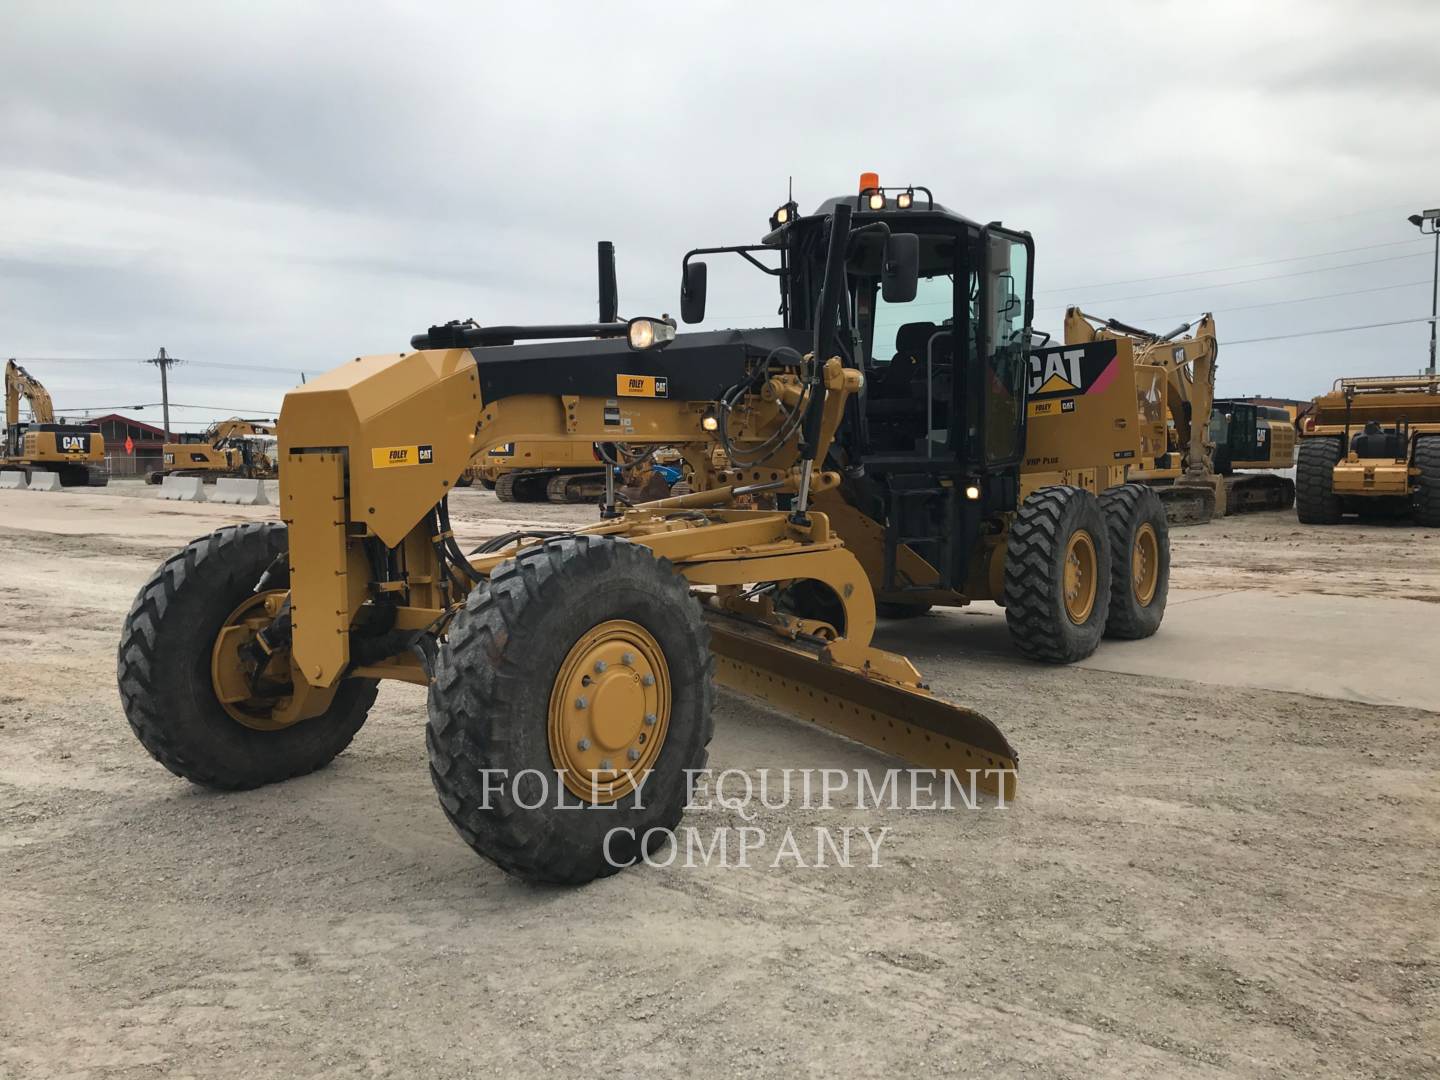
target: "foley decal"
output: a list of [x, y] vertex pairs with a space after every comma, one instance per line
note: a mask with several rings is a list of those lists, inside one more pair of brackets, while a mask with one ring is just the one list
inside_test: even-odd
[[433, 464], [433, 446], [428, 444], [419, 445], [384, 447], [372, 448], [372, 466], [377, 469]]
[[617, 374], [617, 396], [660, 398], [668, 398], [668, 378], [660, 376]]

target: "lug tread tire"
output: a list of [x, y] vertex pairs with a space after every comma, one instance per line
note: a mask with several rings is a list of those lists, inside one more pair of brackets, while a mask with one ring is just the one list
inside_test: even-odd
[[[1031, 659], [1054, 664], [1071, 663], [1090, 655], [1097, 647], [1105, 626], [1109, 607], [1111, 562], [1104, 516], [1096, 496], [1078, 487], [1059, 485], [1039, 489], [1027, 497], [1012, 521], [1007, 544], [1004, 573], [1004, 598], [1006, 618], [1012, 641], [1020, 652]], [[1064, 552], [1070, 536], [1079, 528], [1087, 529], [1096, 547], [1096, 597], [1090, 616], [1082, 626], [1072, 622], [1064, 609]]]
[[[1143, 484], [1125, 484], [1102, 491], [1100, 502], [1106, 520], [1111, 561], [1111, 584], [1109, 612], [1105, 627], [1105, 637], [1134, 640], [1151, 636], [1160, 628], [1166, 606], [1170, 573], [1170, 543], [1164, 505], [1155, 490]], [[1154, 594], [1149, 605], [1139, 605], [1133, 591], [1131, 558], [1136, 531], [1148, 522], [1155, 531], [1160, 566]]]
[[1414, 462], [1419, 471], [1418, 484], [1414, 505], [1415, 519], [1420, 526], [1431, 528], [1440, 528], [1440, 436], [1420, 436], [1415, 441]]
[[[427, 739], [431, 777], [444, 813], [468, 846], [507, 872], [531, 882], [579, 885], [621, 869], [605, 858], [602, 839], [611, 828], [634, 828], [634, 842], [622, 834], [611, 844], [611, 854], [621, 863], [640, 856], [640, 840], [649, 829], [674, 830], [690, 795], [687, 770], [703, 769], [713, 728], [714, 661], [701, 608], [680, 573], [645, 547], [615, 538], [581, 535], [554, 539], [520, 552], [471, 592], [440, 651], [430, 688]], [[629, 618], [646, 626], [665, 652], [673, 697], [665, 745], [640, 793], [644, 808], [635, 808], [633, 792], [604, 810], [554, 810], [556, 780], [548, 746], [548, 699], [564, 656], [585, 629], [611, 618]], [[531, 767], [548, 772], [549, 791], [544, 806], [534, 810], [519, 806], [509, 785], [486, 794], [483, 769], [502, 769], [510, 778]]]
[[1343, 439], [1332, 436], [1311, 436], [1301, 440], [1297, 457], [1295, 508], [1299, 522], [1305, 524], [1337, 524], [1343, 519], [1341, 498], [1333, 493], [1333, 469], [1343, 456]]
[[[307, 774], [325, 766], [347, 747], [364, 722], [378, 690], [375, 679], [346, 679], [326, 713], [271, 733], [244, 727], [227, 714], [214, 695], [210, 680], [210, 650], [223, 620], [238, 606], [273, 561], [287, 550], [287, 526], [277, 522], [253, 522], [223, 528], [196, 540], [165, 561], [141, 589], [123, 625], [117, 661], [117, 675], [122, 705], [133, 732], [153, 757], [174, 774], [203, 787], [225, 790], [245, 790]], [[276, 587], [284, 587], [288, 579], [277, 573]]]

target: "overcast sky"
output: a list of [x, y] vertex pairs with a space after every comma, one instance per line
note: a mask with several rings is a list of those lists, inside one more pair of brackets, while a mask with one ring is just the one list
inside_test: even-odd
[[[1432, 0], [959, 4], [534, 3], [80, 3], [3, 1], [0, 41], [0, 355], [27, 357], [62, 409], [158, 401], [157, 372], [133, 362], [59, 362], [58, 358], [138, 359], [162, 346], [190, 362], [172, 373], [173, 399], [256, 416], [274, 412], [288, 386], [359, 354], [398, 350], [428, 324], [468, 316], [485, 323], [593, 319], [595, 240], [617, 243], [622, 315], [676, 310], [680, 257], [688, 247], [758, 240], [791, 175], [802, 209], [853, 188], [861, 170], [878, 170], [884, 183], [924, 183], [953, 210], [1031, 230], [1037, 241], [1037, 327], [1056, 329], [1066, 302], [1161, 330], [1213, 308], [1221, 334], [1220, 391], [1311, 397], [1339, 375], [1416, 372], [1428, 359], [1425, 324], [1226, 346], [1228, 341], [1429, 315], [1432, 248], [1405, 216], [1440, 203], [1440, 4]], [[740, 264], [711, 260], [710, 325], [761, 325], [774, 317], [773, 282]], [[215, 411], [175, 413], [202, 425]]]

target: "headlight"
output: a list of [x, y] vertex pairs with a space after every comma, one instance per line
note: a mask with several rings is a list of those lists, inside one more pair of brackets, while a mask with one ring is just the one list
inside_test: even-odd
[[869, 209], [873, 211], [881, 211], [885, 209], [885, 197], [883, 193], [879, 192], [875, 192], [869, 195], [868, 200]]
[[676, 327], [674, 322], [667, 319], [657, 319], [646, 317], [641, 317], [629, 320], [627, 331], [627, 337], [630, 348], [639, 351], [662, 348], [674, 340], [676, 335]]
[[973, 501], [981, 498], [981, 490], [979, 486], [972, 483], [966, 487], [965, 492], [966, 498]]

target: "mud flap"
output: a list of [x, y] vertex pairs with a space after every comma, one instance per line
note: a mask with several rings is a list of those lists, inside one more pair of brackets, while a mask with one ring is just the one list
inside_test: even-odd
[[983, 791], [1013, 799], [1016, 795], [1018, 756], [994, 723], [976, 711], [945, 702], [919, 687], [909, 687], [822, 660], [818, 653], [739, 626], [732, 620], [710, 615], [711, 645], [717, 659], [717, 679], [728, 689], [759, 698], [768, 704], [921, 768], [950, 769], [968, 786], [969, 770], [976, 770], [976, 786]]

